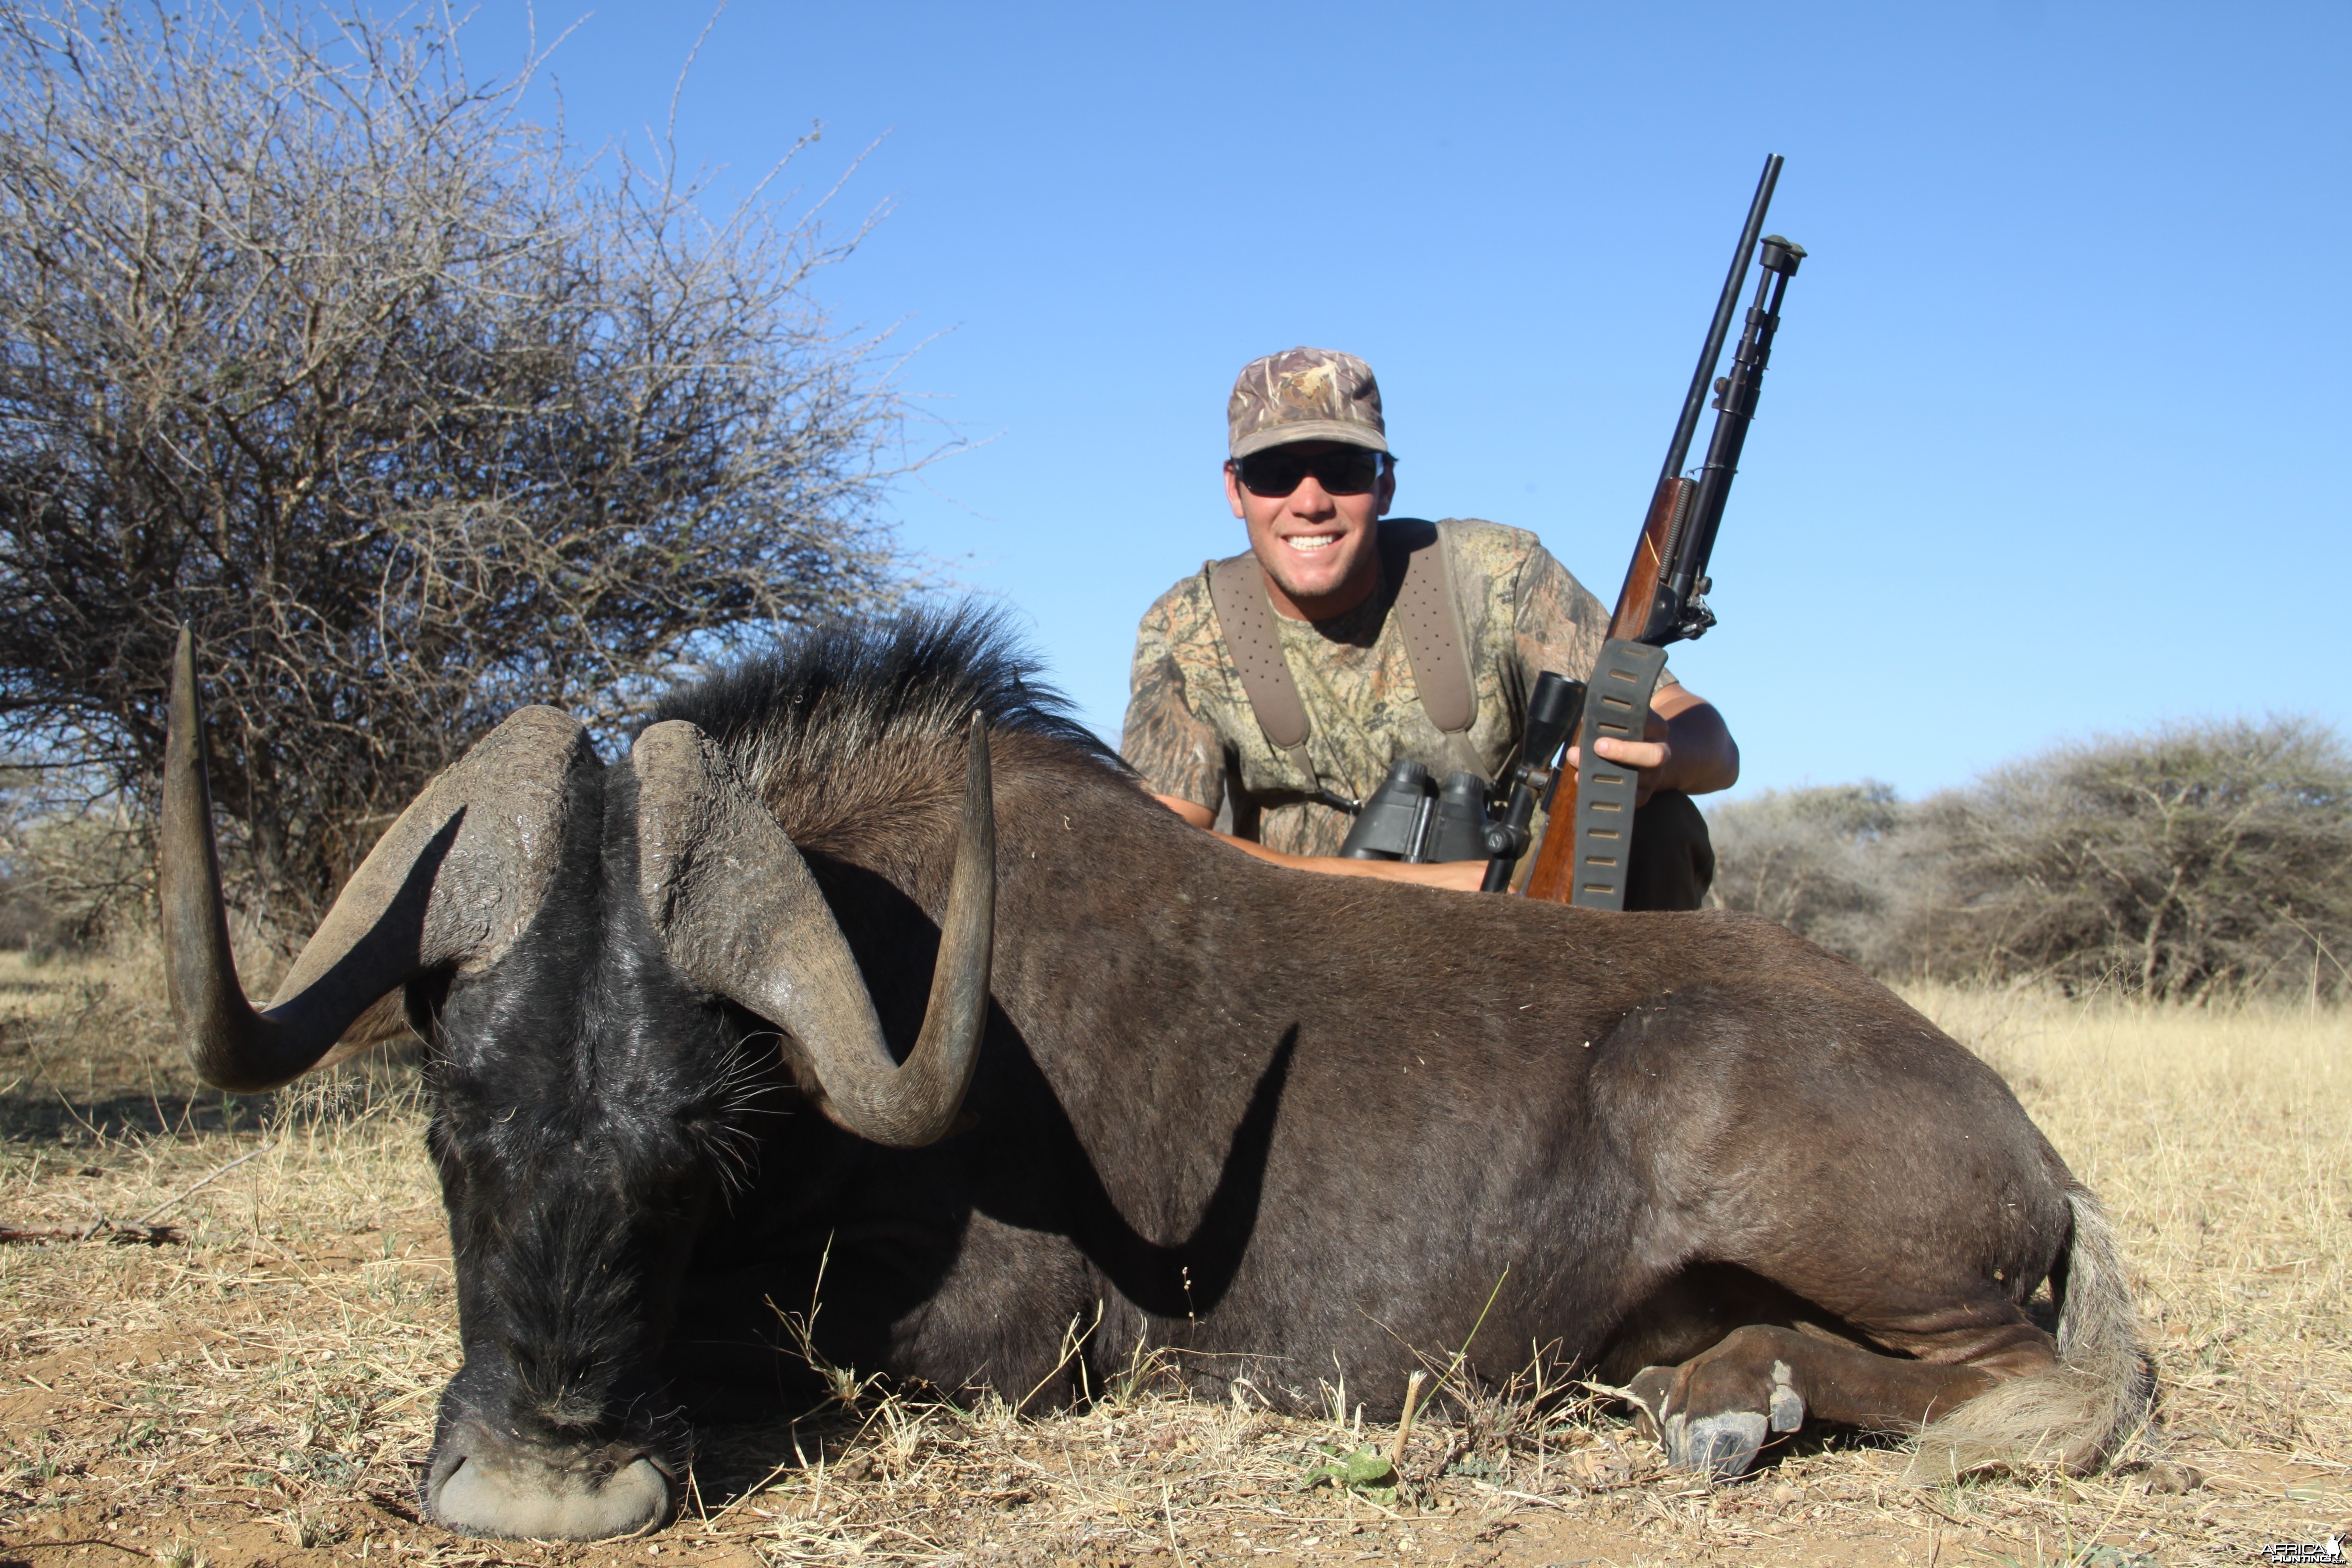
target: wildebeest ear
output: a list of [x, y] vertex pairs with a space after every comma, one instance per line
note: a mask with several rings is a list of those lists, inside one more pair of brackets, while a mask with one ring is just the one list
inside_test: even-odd
[[719, 746], [687, 721], [656, 723], [640, 735], [631, 759], [637, 776], [640, 892], [672, 962], [695, 985], [734, 1001], [782, 1026], [795, 1039], [828, 1115], [856, 1134], [893, 1147], [919, 1147], [950, 1131], [969, 1082], [985, 1022], [994, 891], [992, 790], [985, 732], [976, 720], [966, 763], [966, 788], [938, 962], [922, 1031], [903, 1066], [891, 1058], [850, 945], [803, 858]]
[[316, 1065], [317, 1068], [327, 1068], [412, 1033], [403, 990], [397, 986], [362, 1011]]
[[257, 1013], [242, 990], [229, 946], [211, 816], [191, 637], [184, 628], [174, 661], [160, 841], [160, 886], [167, 983], [184, 1048], [206, 1083], [238, 1092], [257, 1092], [291, 1080], [318, 1063], [340, 1039], [359, 1047], [354, 1023], [409, 980], [443, 965], [492, 963], [531, 921], [559, 864], [576, 778], [599, 765], [583, 728], [567, 715], [544, 706], [520, 709], [428, 785], [373, 847], [291, 967], [268, 1008]]

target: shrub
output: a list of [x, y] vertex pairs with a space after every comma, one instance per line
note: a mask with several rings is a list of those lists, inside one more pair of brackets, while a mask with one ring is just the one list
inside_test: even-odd
[[2174, 724], [2145, 735], [2098, 738], [2000, 768], [1969, 788], [1942, 793], [1916, 807], [1902, 838], [1905, 878], [1914, 900], [1902, 933], [1910, 963], [1932, 975], [2052, 979], [2072, 990], [2111, 984], [2159, 998], [2192, 999], [2218, 992], [2298, 987], [2315, 993], [2343, 991], [2352, 953], [2352, 759], [2333, 730], [2304, 719]]
[[2352, 756], [2333, 730], [2303, 718], [2210, 721], [2060, 746], [1908, 805], [1878, 784], [1769, 793], [1720, 807], [1711, 816], [1719, 859], [1713, 904], [1762, 913], [1892, 979], [2049, 981], [2073, 992], [2111, 986], [2161, 999], [2194, 1000], [2221, 994], [2292, 989], [2338, 995], [2352, 983]]
[[1820, 945], [1874, 968], [1885, 958], [1887, 914], [1896, 900], [1895, 870], [1888, 842], [1905, 821], [1906, 809], [1887, 784], [1868, 780], [1860, 784], [1766, 792], [1717, 808], [1709, 817], [1718, 862], [1709, 906], [1762, 913]]
[[550, 701], [611, 726], [677, 668], [804, 619], [886, 604], [897, 593], [897, 560], [873, 513], [904, 430], [876, 344], [837, 336], [807, 289], [813, 272], [848, 250], [765, 193], [707, 220], [671, 162], [593, 163], [520, 111], [517, 84], [467, 80], [447, 12], [426, 8], [382, 24], [362, 14], [206, 0], [181, 8], [66, 2], [0, 14], [0, 741], [42, 761], [98, 764], [136, 798], [160, 765], [163, 675], [178, 625], [194, 626], [215, 717], [209, 762], [234, 889], [300, 931], [420, 784], [520, 702]]

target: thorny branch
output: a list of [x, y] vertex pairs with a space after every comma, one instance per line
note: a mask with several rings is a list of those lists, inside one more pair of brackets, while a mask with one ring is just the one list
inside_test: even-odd
[[0, 16], [0, 742], [37, 759], [91, 762], [136, 798], [156, 769], [163, 742], [162, 677], [178, 623], [196, 627], [213, 720], [210, 767], [237, 897], [301, 931], [394, 811], [488, 726], [522, 702], [554, 702], [613, 731], [680, 670], [747, 647], [799, 621], [887, 605], [903, 590], [900, 561], [876, 509], [889, 479], [937, 454], [913, 451], [884, 338], [837, 331], [809, 291], [813, 276], [855, 248], [767, 180], [732, 211], [705, 215], [706, 189], [665, 145], [648, 168], [616, 150], [591, 159], [521, 112], [521, 82], [468, 80], [446, 12], [367, 13], [202, 0], [192, 8], [70, 2]]

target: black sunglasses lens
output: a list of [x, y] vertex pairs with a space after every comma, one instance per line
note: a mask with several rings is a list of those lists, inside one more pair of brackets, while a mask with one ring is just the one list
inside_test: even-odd
[[1378, 455], [1366, 449], [1352, 452], [1325, 455], [1314, 461], [1316, 474], [1324, 489], [1334, 496], [1363, 494], [1372, 489], [1379, 473]]
[[1264, 498], [1286, 497], [1295, 490], [1304, 476], [1307, 468], [1297, 454], [1277, 451], [1251, 454], [1238, 461], [1238, 473], [1242, 485], [1253, 494]]
[[1310, 456], [1277, 449], [1249, 456], [1239, 460], [1238, 474], [1243, 487], [1261, 498], [1279, 498], [1293, 493], [1307, 472], [1313, 472], [1324, 491], [1337, 497], [1362, 494], [1372, 489], [1379, 476], [1379, 455], [1368, 449]]

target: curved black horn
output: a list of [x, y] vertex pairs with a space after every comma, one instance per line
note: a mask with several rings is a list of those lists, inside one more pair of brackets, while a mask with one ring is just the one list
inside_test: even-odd
[[671, 958], [694, 984], [730, 998], [788, 1029], [808, 1054], [830, 1114], [864, 1138], [892, 1147], [917, 1147], [935, 1141], [953, 1127], [975, 1064], [988, 1005], [995, 887], [992, 789], [984, 722], [974, 715], [956, 856], [927, 1012], [917, 1043], [902, 1066], [891, 1058], [854, 954], [799, 851], [743, 782], [721, 750], [690, 722], [673, 721], [649, 727], [635, 743], [641, 890]]
[[172, 1009], [189, 1058], [206, 1083], [236, 1092], [257, 1092], [289, 1081], [317, 1065], [371, 1005], [413, 977], [446, 963], [492, 961], [530, 923], [555, 868], [572, 774], [596, 763], [582, 726], [551, 707], [520, 709], [429, 785], [383, 836], [347, 883], [263, 1012], [250, 1006], [236, 972], [222, 900], [190, 632], [183, 627], [174, 659], [162, 805], [160, 883], [163, 947]]

